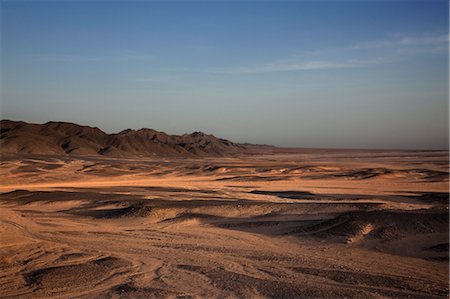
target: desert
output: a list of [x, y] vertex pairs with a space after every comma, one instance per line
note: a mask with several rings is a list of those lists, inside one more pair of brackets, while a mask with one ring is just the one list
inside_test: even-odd
[[0, 0], [0, 298], [155, 298], [160, 299], [259, 298], [317, 299], [352, 298], [449, 298], [449, 152], [450, 147], [449, 106], [449, 0], [332, 1], [286, 0], [208, 0], [70, 1]]
[[[94, 138], [88, 132], [97, 132], [94, 128], [65, 123], [41, 125], [2, 121], [1, 198], [0, 296], [8, 298], [74, 298], [255, 298], [333, 298], [346, 297], [369, 298], [436, 298], [448, 296], [449, 197], [448, 151], [366, 150], [336, 149], [298, 149], [236, 144], [199, 132], [186, 151], [173, 147], [173, 138], [154, 133], [160, 139], [145, 135], [154, 145], [140, 155], [145, 143], [133, 148], [140, 136], [109, 151], [102, 150], [108, 137]], [[33, 134], [40, 134], [39, 142], [47, 143], [46, 152], [34, 153], [34, 141], [21, 148], [23, 135], [30, 139]]]

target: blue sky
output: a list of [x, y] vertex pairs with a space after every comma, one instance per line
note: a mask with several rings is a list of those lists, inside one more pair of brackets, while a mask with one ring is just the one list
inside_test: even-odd
[[205, 1], [201, 2], [109, 1], [2, 1], [1, 5], [2, 33], [2, 118], [39, 122], [62, 120], [97, 126], [108, 132], [115, 132], [127, 128], [149, 127], [174, 134], [180, 134], [199, 130], [236, 141], [302, 147], [417, 148], [437, 149], [448, 148], [448, 0], [416, 1]]

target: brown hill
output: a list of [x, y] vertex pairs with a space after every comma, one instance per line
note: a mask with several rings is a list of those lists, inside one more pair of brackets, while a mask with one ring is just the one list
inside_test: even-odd
[[20, 121], [0, 120], [0, 127], [1, 132], [0, 141], [0, 150], [2, 154], [28, 154], [61, 155], [67, 154], [76, 155], [99, 155], [123, 157], [150, 156], [190, 157], [197, 156], [224, 156], [237, 154], [246, 151], [246, 147], [233, 142], [200, 132], [195, 132], [191, 134], [177, 135], [171, 135], [151, 129], [144, 129], [136, 130], [128, 129], [115, 134], [108, 134], [96, 127], [83, 126], [65, 122], [50, 122], [43, 124], [33, 124]]

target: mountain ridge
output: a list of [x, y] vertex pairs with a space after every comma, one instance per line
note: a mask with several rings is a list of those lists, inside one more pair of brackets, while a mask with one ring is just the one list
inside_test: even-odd
[[96, 155], [116, 157], [141, 157], [156, 156], [179, 157], [193, 157], [224, 156], [236, 155], [247, 151], [247, 147], [224, 139], [218, 138], [213, 135], [197, 131], [189, 134], [174, 135], [148, 128], [135, 129], [126, 129], [119, 132], [109, 134], [96, 127], [81, 125], [69, 122], [57, 122], [53, 121], [42, 124], [29, 123], [24, 121], [0, 120], [0, 153], [5, 154], [31, 154], [54, 155]]

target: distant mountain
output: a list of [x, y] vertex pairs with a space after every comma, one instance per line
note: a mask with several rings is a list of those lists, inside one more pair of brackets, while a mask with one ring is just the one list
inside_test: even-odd
[[261, 144], [245, 143], [241, 143], [239, 144], [245, 147], [251, 147], [268, 148], [277, 148], [273, 145], [265, 144]]
[[99, 155], [115, 157], [145, 157], [149, 156], [176, 157], [192, 157], [227, 156], [242, 153], [247, 150], [245, 146], [233, 142], [200, 132], [195, 132], [191, 134], [177, 135], [171, 135], [151, 129], [144, 129], [136, 130], [128, 129], [115, 134], [108, 134], [96, 127], [83, 126], [72, 123], [62, 122], [50, 122], [43, 124], [33, 124], [20, 121], [0, 120], [0, 153], [5, 154], [13, 154], [74, 155]]

